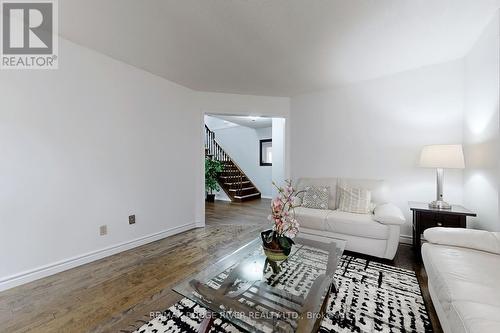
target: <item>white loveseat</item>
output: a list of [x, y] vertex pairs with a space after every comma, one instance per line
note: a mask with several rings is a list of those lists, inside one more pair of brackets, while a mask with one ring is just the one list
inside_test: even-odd
[[432, 228], [424, 231], [424, 237], [429, 242], [422, 245], [422, 257], [428, 277], [428, 286], [430, 295], [444, 332], [449, 333], [500, 333], [500, 233], [469, 229], [447, 228]]
[[[387, 203], [386, 194], [387, 190], [383, 181], [373, 180], [338, 178], [301, 178], [296, 181], [295, 186], [298, 190], [303, 190], [308, 186], [330, 186], [328, 210], [307, 208], [300, 206], [295, 209], [296, 218], [300, 224], [300, 232], [304, 234], [323, 236], [347, 240], [346, 250], [388, 259], [393, 259], [398, 247], [400, 232], [400, 225], [406, 222], [399, 208], [394, 205]], [[337, 193], [338, 189], [343, 183], [353, 187], [363, 188], [371, 191], [372, 202], [375, 207], [374, 213], [366, 214], [359, 214], [341, 211], [337, 210], [339, 199]], [[299, 197], [297, 204], [301, 204], [303, 193]]]

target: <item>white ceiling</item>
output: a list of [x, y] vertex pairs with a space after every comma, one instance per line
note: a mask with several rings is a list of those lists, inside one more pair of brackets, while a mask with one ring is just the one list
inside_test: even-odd
[[500, 4], [499, 0], [233, 0], [59, 0], [60, 34], [70, 40], [193, 89], [205, 91], [280, 96], [288, 96], [386, 75], [459, 58], [465, 55]]
[[207, 117], [215, 118], [219, 119], [223, 121], [228, 122], [225, 127], [232, 127], [236, 125], [248, 127], [256, 129], [261, 128], [272, 127], [272, 118], [261, 117], [243, 116], [235, 116], [215, 115], [211, 115]]

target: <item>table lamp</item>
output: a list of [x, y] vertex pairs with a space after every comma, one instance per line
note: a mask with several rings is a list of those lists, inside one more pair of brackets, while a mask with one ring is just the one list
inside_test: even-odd
[[443, 200], [443, 177], [445, 168], [457, 168], [461, 169], [465, 168], [465, 165], [462, 145], [458, 144], [454, 144], [450, 145], [432, 145], [424, 146], [421, 153], [419, 166], [427, 168], [437, 168], [437, 196], [435, 201], [429, 203], [429, 208], [440, 209], [450, 209], [451, 205]]

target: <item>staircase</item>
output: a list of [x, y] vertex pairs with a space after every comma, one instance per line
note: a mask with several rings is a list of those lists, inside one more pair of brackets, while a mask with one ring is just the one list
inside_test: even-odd
[[215, 133], [212, 131], [205, 125], [205, 155], [210, 158], [220, 161], [223, 165], [223, 169], [218, 178], [218, 183], [223, 190], [232, 201], [242, 202], [261, 198], [261, 194], [256, 187], [245, 174], [241, 169], [220, 146], [215, 139]]

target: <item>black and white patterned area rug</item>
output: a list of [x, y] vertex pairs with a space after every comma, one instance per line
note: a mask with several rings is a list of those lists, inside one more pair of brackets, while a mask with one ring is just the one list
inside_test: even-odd
[[[335, 280], [337, 287], [337, 291], [330, 294], [325, 317], [322, 320], [319, 332], [433, 332], [415, 272], [367, 260], [344, 255], [335, 274]], [[208, 310], [185, 298], [172, 306], [163, 313], [137, 329], [134, 333], [192, 332], [196, 332]], [[210, 332], [222, 332], [239, 333], [240, 329], [220, 318], [216, 318], [212, 323]]]

